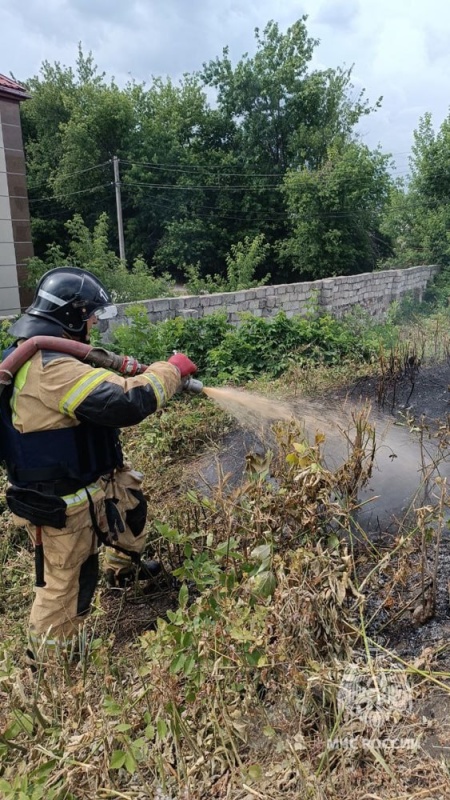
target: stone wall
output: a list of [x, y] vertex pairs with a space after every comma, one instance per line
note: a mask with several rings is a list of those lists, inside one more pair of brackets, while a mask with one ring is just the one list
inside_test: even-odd
[[[381, 318], [394, 300], [398, 300], [410, 293], [420, 302], [425, 288], [440, 269], [435, 266], [418, 266], [410, 268], [368, 273], [352, 276], [342, 276], [310, 282], [259, 287], [254, 289], [235, 292], [156, 299], [138, 302], [146, 307], [149, 319], [153, 323], [177, 316], [199, 318], [213, 313], [226, 311], [230, 322], [236, 325], [239, 321], [239, 313], [250, 312], [257, 317], [270, 317], [283, 310], [288, 317], [305, 314], [313, 302], [320, 310], [340, 317], [356, 305], [362, 308], [375, 318]], [[127, 323], [127, 310], [136, 302], [118, 305], [119, 313], [112, 325]], [[105, 339], [109, 338], [110, 330], [105, 330]]]

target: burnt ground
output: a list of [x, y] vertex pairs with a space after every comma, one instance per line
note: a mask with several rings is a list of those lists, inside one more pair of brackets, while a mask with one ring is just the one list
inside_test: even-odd
[[[441, 544], [439, 549], [436, 587], [436, 605], [431, 613], [419, 613], [422, 604], [421, 558], [417, 550], [391, 577], [380, 577], [379, 595], [375, 592], [368, 604], [369, 613], [378, 613], [369, 631], [375, 640], [409, 663], [413, 662], [418, 669], [431, 670], [439, 681], [448, 686], [450, 669], [450, 532], [448, 523], [443, 526]], [[347, 389], [347, 395], [353, 399], [366, 398], [376, 403], [384, 414], [403, 418], [407, 415], [426, 428], [430, 436], [441, 437], [443, 457], [448, 449], [450, 458], [450, 441], [446, 432], [450, 427], [450, 365], [441, 363], [422, 369], [407, 369], [395, 379], [380, 386], [380, 381], [372, 377], [362, 378]], [[450, 694], [436, 683], [432, 691], [428, 690], [416, 707], [418, 716], [427, 723], [427, 731], [422, 740], [422, 748], [435, 758], [448, 758], [450, 750]], [[379, 545], [389, 553], [398, 538], [391, 533], [381, 537]], [[433, 574], [434, 558], [433, 546], [428, 547], [427, 567]], [[444, 466], [443, 472], [449, 475], [449, 469]]]
[[[379, 593], [374, 593], [369, 602], [369, 615], [376, 614], [369, 633], [387, 647], [392, 648], [406, 661], [418, 656], [428, 647], [437, 652], [432, 656], [434, 668], [450, 672], [450, 532], [445, 526], [440, 549], [435, 614], [422, 624], [417, 622], [417, 607], [421, 600], [413, 600], [421, 586], [419, 554], [411, 553], [408, 565], [402, 565], [402, 574], [393, 588], [392, 576], [387, 575], [380, 578]], [[378, 411], [382, 418], [404, 418], [405, 413], [427, 426], [431, 436], [440, 429], [448, 425], [450, 410], [450, 365], [437, 364], [431, 367], [407, 369], [393, 379], [384, 381], [380, 391], [380, 381], [372, 376], [360, 378], [351, 386], [337, 393], [332, 393], [328, 399], [335, 404], [347, 399], [358, 402], [368, 399]], [[115, 646], [134, 640], [144, 631], [154, 628], [158, 617], [165, 617], [167, 610], [177, 608], [178, 589], [167, 573], [146, 585], [140, 583], [129, 586], [126, 590], [113, 591], [103, 588], [102, 607], [106, 612], [100, 625], [100, 632], [104, 635], [113, 634]], [[218, 450], [204, 454], [184, 467], [184, 479], [202, 488], [214, 485], [217, 481], [219, 472], [229, 475], [229, 487], [237, 484], [242, 479], [246, 453], [257, 450], [262, 446], [258, 436], [249, 432], [236, 431], [227, 434]], [[398, 537], [399, 517], [395, 513], [388, 524], [384, 524], [377, 533], [376, 543], [380, 552], [392, 550]], [[431, 572], [433, 552], [431, 548], [428, 557], [428, 565]], [[400, 481], [402, 468], [400, 464], [398, 474]], [[416, 611], [416, 622], [412, 617]]]
[[[421, 591], [421, 566], [420, 547], [416, 547], [401, 561], [394, 560], [385, 572], [379, 575], [378, 585], [372, 585], [366, 605], [367, 618], [374, 617], [367, 630], [368, 637], [424, 672], [423, 688], [415, 675], [415, 717], [425, 729], [421, 737], [421, 747], [434, 758], [448, 758], [450, 750], [450, 693], [443, 687], [449, 684], [450, 666], [450, 531], [446, 524], [442, 532], [436, 587], [436, 607], [430, 616], [417, 614]], [[344, 391], [322, 399], [333, 406], [349, 399], [357, 403], [367, 399], [383, 418], [404, 418], [406, 414], [426, 426], [432, 438], [440, 429], [449, 428], [450, 400], [450, 365], [438, 364], [428, 368], [416, 369], [396, 377], [391, 383], [384, 381], [381, 391], [379, 381], [371, 376], [360, 378]], [[146, 585], [137, 583], [122, 591], [102, 590], [102, 608], [106, 612], [97, 626], [98, 634], [111, 637], [113, 650], [120, 650], [124, 644], [136, 641], [143, 632], [154, 629], [159, 617], [165, 618], [168, 610], [176, 610], [178, 603], [178, 589], [170, 575], [166, 573]], [[219, 474], [229, 473], [232, 486], [240, 481], [245, 467], [245, 455], [262, 447], [259, 438], [250, 432], [227, 433], [220, 447], [184, 465], [184, 480], [205, 487], [215, 485]], [[397, 542], [401, 526], [400, 519], [394, 513], [389, 525], [382, 526], [375, 537], [377, 549], [381, 554], [391, 552]], [[427, 556], [427, 569], [432, 574], [434, 553], [431, 543]], [[429, 670], [434, 677], [434, 689], [425, 677]], [[400, 481], [402, 468], [400, 463], [397, 474]]]
[[418, 420], [423, 415], [427, 423], [436, 426], [446, 421], [450, 412], [450, 364], [440, 363], [424, 368], [414, 363], [406, 366], [396, 375], [389, 375], [384, 380], [373, 376], [361, 377], [345, 391], [346, 396], [356, 399], [363, 397], [377, 403], [378, 407], [388, 415], [408, 412]]
[[[450, 528], [445, 523], [442, 534], [437, 575], [435, 614], [421, 614], [418, 607], [422, 604], [421, 591], [421, 560], [418, 554], [411, 554], [410, 564], [411, 572], [399, 578], [397, 589], [393, 593], [395, 613], [388, 609], [380, 614], [374, 629], [374, 634], [380, 629], [379, 637], [406, 660], [416, 657], [428, 649], [436, 651], [433, 660], [433, 667], [450, 671]], [[427, 368], [413, 370], [402, 375], [379, 391], [379, 382], [372, 377], [358, 380], [348, 391], [348, 395], [366, 397], [370, 399], [378, 398], [380, 408], [387, 414], [395, 416], [408, 414], [413, 420], [413, 424], [422, 425], [426, 428], [429, 436], [441, 437], [443, 457], [447, 457], [447, 447], [450, 443], [447, 437], [450, 415], [450, 366], [446, 364], [437, 364]], [[427, 565], [431, 575], [433, 569], [434, 552], [432, 545], [428, 550]], [[388, 536], [379, 543], [387, 549], [392, 547], [396, 537]], [[448, 468], [444, 464], [443, 473], [448, 475]], [[404, 614], [398, 613], [405, 607]]]
[[168, 610], [176, 610], [178, 603], [178, 588], [169, 575], [165, 574], [147, 582], [140, 582], [134, 581], [122, 589], [102, 588], [101, 604], [105, 614], [100, 622], [96, 626], [97, 633], [105, 637], [113, 637], [112, 646], [113, 651], [120, 650], [126, 642], [136, 641], [143, 632], [156, 629], [158, 618], [166, 618]]

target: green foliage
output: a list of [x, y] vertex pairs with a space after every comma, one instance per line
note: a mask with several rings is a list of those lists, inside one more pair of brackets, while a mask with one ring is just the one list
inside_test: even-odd
[[307, 163], [312, 167], [320, 165], [330, 143], [338, 135], [347, 136], [360, 117], [371, 110], [361, 93], [351, 102], [351, 71], [339, 70], [308, 71], [318, 41], [307, 36], [306, 17], [302, 17], [282, 34], [276, 22], [270, 20], [263, 31], [255, 30], [256, 52], [253, 57], [246, 54], [233, 67], [228, 48], [224, 48], [222, 58], [217, 58], [204, 65], [202, 75], [205, 84], [216, 88], [219, 108], [223, 114], [230, 116], [240, 134], [244, 157], [259, 166], [281, 172], [291, 167]]
[[131, 324], [116, 327], [113, 331], [113, 337], [112, 348], [118, 352], [132, 354], [143, 363], [151, 363], [158, 360], [166, 359], [176, 350], [188, 353], [195, 362], [203, 374], [208, 370], [208, 362], [210, 349], [220, 345], [231, 326], [226, 322], [226, 314], [215, 314], [199, 319], [184, 319], [179, 317], [156, 324], [152, 324], [148, 319], [145, 307], [134, 306], [129, 309], [128, 314]]
[[135, 130], [133, 104], [127, 91], [119, 90], [113, 81], [106, 83], [104, 74], [99, 73], [91, 54], [84, 55], [80, 46], [75, 69], [44, 61], [38, 75], [25, 81], [33, 100], [21, 109], [31, 206], [33, 238], [36, 255], [43, 256], [49, 243], [54, 241], [61, 246], [65, 245], [66, 234], [63, 223], [76, 212], [81, 214], [89, 226], [93, 226], [100, 210], [106, 211], [111, 222], [114, 214], [113, 170], [109, 161], [114, 154], [122, 155]]
[[285, 178], [284, 191], [292, 220], [291, 236], [279, 244], [279, 254], [282, 261], [289, 260], [298, 276], [318, 279], [329, 276], [351, 274], [373, 270], [379, 256], [381, 238], [379, 234], [380, 214], [388, 195], [391, 182], [388, 171], [389, 157], [378, 152], [372, 152], [365, 146], [355, 142], [346, 145], [331, 148], [320, 168], [314, 171], [306, 167], [299, 170], [288, 171]]
[[[437, 133], [433, 128], [430, 114], [425, 114], [420, 120], [414, 135], [413, 155], [410, 160], [411, 168], [411, 179], [406, 189], [401, 183], [391, 195], [389, 204], [384, 211], [383, 229], [391, 237], [395, 251], [394, 257], [387, 264], [394, 266], [407, 266], [421, 264], [438, 264], [448, 268], [450, 263], [450, 116], [445, 119]], [[445, 272], [440, 282], [442, 288], [447, 281]]]
[[9, 336], [8, 332], [13, 320], [4, 320], [0, 322], [0, 361], [1, 359], [1, 355], [6, 348], [11, 344], [13, 340], [11, 336]]
[[255, 271], [265, 260], [270, 249], [270, 245], [265, 242], [264, 234], [260, 234], [251, 239], [246, 236], [243, 242], [239, 242], [231, 247], [231, 253], [226, 256], [227, 270], [227, 291], [235, 291], [252, 288], [254, 286], [266, 284], [270, 279], [270, 274], [265, 275], [260, 281], [254, 280]]
[[208, 357], [208, 371], [221, 381], [230, 379], [238, 382], [251, 379], [259, 374], [264, 373], [274, 376], [280, 375], [291, 363], [313, 361], [329, 364], [335, 363], [356, 353], [368, 357], [363, 341], [358, 336], [354, 336], [345, 324], [328, 315], [313, 317], [294, 317], [289, 319], [282, 312], [270, 319], [255, 318], [250, 314], [244, 315], [240, 327], [230, 329], [220, 346], [211, 350]]
[[228, 292], [249, 289], [255, 286], [262, 286], [270, 280], [269, 273], [260, 279], [255, 279], [255, 272], [261, 264], [265, 261], [271, 246], [265, 242], [264, 234], [259, 234], [252, 239], [245, 237], [244, 241], [231, 246], [231, 252], [226, 255], [227, 274], [226, 279], [218, 275], [213, 276], [208, 275], [204, 278], [200, 278], [200, 264], [185, 267], [185, 272], [188, 279], [187, 287], [190, 294], [198, 294], [202, 292]]
[[152, 415], [130, 434], [128, 441], [130, 456], [133, 460], [139, 454], [145, 454], [148, 461], [152, 465], [164, 459], [164, 468], [181, 457], [195, 457], [206, 446], [210, 445], [212, 439], [220, 438], [229, 428], [229, 421], [218, 406], [209, 402], [205, 395], [195, 396], [182, 394], [177, 397], [177, 402], [168, 405], [160, 415]]
[[142, 258], [136, 258], [130, 270], [108, 247], [108, 219], [106, 213], [102, 213], [96, 222], [92, 234], [79, 214], [65, 224], [70, 237], [66, 254], [59, 245], [53, 244], [49, 246], [44, 260], [37, 257], [30, 259], [28, 266], [30, 283], [34, 286], [42, 274], [51, 268], [68, 264], [88, 269], [100, 278], [110, 292], [115, 302], [122, 302], [166, 296], [172, 294], [174, 282], [167, 273], [158, 277], [148, 268]]
[[262, 373], [274, 376], [279, 375], [293, 363], [312, 361], [328, 364], [338, 363], [344, 358], [356, 357], [369, 358], [376, 344], [370, 339], [370, 327], [366, 326], [364, 331], [353, 322], [340, 321], [328, 315], [313, 315], [289, 318], [282, 312], [269, 319], [257, 318], [250, 314], [243, 314], [240, 325], [236, 327], [226, 322], [226, 315], [217, 314], [198, 319], [186, 319], [178, 318], [155, 324], [149, 322], [144, 308], [136, 307], [130, 311], [131, 324], [114, 328], [112, 346], [115, 351], [132, 354], [144, 363], [167, 358], [174, 349], [186, 352], [197, 363], [202, 380], [212, 383], [232, 380], [238, 382], [249, 380]]
[[220, 275], [207, 275], [201, 278], [201, 265], [199, 260], [195, 265], [192, 264], [184, 266], [184, 272], [186, 280], [186, 287], [189, 294], [196, 295], [208, 293], [222, 292], [226, 292], [226, 280]]
[[[273, 20], [262, 31], [256, 30], [254, 53], [232, 62], [227, 48], [197, 73], [183, 76], [178, 84], [155, 76], [148, 85], [131, 83], [122, 89], [98, 70], [91, 54], [85, 55], [80, 48], [75, 69], [44, 62], [38, 75], [25, 82], [33, 98], [22, 107], [23, 125], [36, 256], [46, 259], [49, 242], [66, 253], [67, 219], [78, 213], [92, 232], [101, 211], [108, 215], [107, 249], [117, 251], [116, 217], [112, 157], [119, 156], [126, 251], [131, 263], [140, 256], [158, 271], [180, 278], [188, 265], [198, 265], [198, 273], [192, 271], [191, 282], [205, 278], [207, 290], [226, 285], [233, 287], [264, 280], [266, 246], [277, 252], [291, 232], [291, 210], [281, 189], [284, 177], [290, 170], [320, 171], [336, 143], [349, 142], [360, 117], [374, 110], [351, 84], [351, 69], [312, 69], [312, 61], [317, 41], [309, 37], [304, 16], [283, 32]], [[274, 280], [295, 278], [297, 267], [288, 254], [271, 268]], [[127, 295], [122, 274], [117, 276], [119, 295]], [[365, 177], [376, 184], [376, 178], [366, 172]], [[149, 297], [160, 291], [154, 284]], [[140, 290], [131, 299], [144, 297]]]

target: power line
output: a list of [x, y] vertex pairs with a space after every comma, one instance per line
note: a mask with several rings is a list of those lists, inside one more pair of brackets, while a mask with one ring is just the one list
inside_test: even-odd
[[211, 191], [260, 191], [272, 189], [279, 189], [280, 185], [270, 186], [262, 186], [258, 187], [244, 186], [218, 185], [200, 185], [166, 184], [139, 182], [135, 182], [126, 180], [122, 185], [123, 187], [128, 186], [135, 186], [148, 187], [157, 189], [180, 190], [186, 190], [190, 191], [194, 190]]
[[[76, 213], [72, 212], [66, 208], [61, 208], [60, 206], [55, 208], [55, 210], [50, 212], [43, 215], [39, 213], [39, 216], [33, 215], [33, 219], [40, 220], [52, 220], [61, 217], [69, 218], [71, 213]], [[93, 210], [106, 211], [104, 203], [100, 201], [94, 204], [90, 204], [89, 212], [92, 213]]]
[[[125, 180], [121, 185], [123, 189], [134, 186], [152, 189], [158, 189], [173, 191], [208, 191], [208, 190], [221, 192], [234, 191], [253, 191], [257, 192], [274, 191], [278, 191], [282, 188], [278, 185], [253, 186], [235, 185], [201, 185], [165, 184], [131, 181]], [[368, 181], [367, 183], [363, 182], [352, 182], [349, 186], [350, 191], [356, 188], [362, 189], [365, 187], [370, 188], [373, 184]], [[288, 186], [287, 191], [297, 190], [301, 191], [303, 187]]]
[[[321, 211], [317, 210], [313, 214], [307, 215], [297, 211], [270, 211], [264, 216], [260, 215], [252, 221], [270, 221], [276, 216], [282, 219], [292, 219], [298, 217], [307, 220], [313, 220], [317, 218], [335, 218], [358, 217], [362, 211], [366, 211], [366, 208], [361, 211], [336, 209], [328, 211]], [[203, 211], [211, 212], [211, 214], [225, 218], [240, 220], [247, 215], [258, 214], [259, 209], [251, 210], [240, 210], [236, 216], [227, 214], [226, 210], [221, 210], [219, 206], [200, 205], [195, 208], [183, 210], [185, 214], [191, 216], [201, 216], [200, 212]], [[424, 208], [421, 202], [414, 203], [408, 202], [406, 206], [402, 203], [390, 204], [386, 203], [385, 207], [386, 211], [402, 209], [406, 211]], [[170, 201], [164, 198], [158, 198], [158, 203], [165, 203], [169, 205]], [[173, 210], [180, 217], [180, 209], [175, 206]], [[378, 216], [383, 213], [383, 209], [377, 209]], [[130, 184], [122, 184], [122, 189], [126, 189]]]
[[[120, 163], [131, 165], [140, 165], [163, 171], [168, 170], [180, 175], [187, 174], [200, 174], [196, 172], [191, 173], [190, 170], [200, 170], [206, 174], [219, 178], [226, 177], [238, 177], [242, 179], [262, 177], [275, 177], [280, 178], [280, 183], [275, 185], [263, 186], [208, 184], [201, 184], [194, 186], [179, 184], [163, 184], [155, 182], [151, 183], [144, 181], [126, 181], [127, 185], [140, 186], [177, 191], [188, 190], [217, 191], [224, 189], [231, 191], [258, 191], [279, 189], [286, 173], [281, 174], [273, 173], [250, 173], [214, 172], [209, 169], [200, 166], [184, 167], [169, 165], [152, 164], [151, 162], [134, 162], [123, 158]], [[97, 186], [72, 192], [62, 193], [46, 198], [31, 198], [30, 203], [50, 201], [54, 199], [58, 200], [73, 195], [98, 190]], [[76, 171], [62, 177], [62, 181], [77, 175], [84, 174], [111, 164], [111, 159], [96, 165]], [[405, 171], [396, 171], [395, 177], [409, 174], [409, 170]], [[50, 182], [46, 181], [28, 188], [32, 190]], [[367, 186], [372, 185], [368, 181]]]
[[[258, 172], [246, 173], [244, 166], [240, 172], [219, 172], [218, 170], [222, 169], [222, 165], [213, 166], [191, 165], [185, 164], [183, 165], [177, 164], [143, 161], [136, 161], [129, 159], [120, 159], [121, 163], [133, 166], [144, 166], [153, 169], [162, 171], [185, 172], [197, 171], [209, 174], [218, 174], [219, 176], [234, 177], [282, 177], [288, 169], [295, 169], [295, 167], [289, 167], [283, 168], [282, 172]], [[393, 157], [396, 155], [405, 155], [410, 153], [407, 150], [399, 153], [385, 154], [386, 156]]]
[[[137, 186], [150, 189], [159, 189], [183, 191], [194, 191], [208, 189], [213, 189], [224, 192], [230, 191], [248, 191], [248, 187], [242, 186], [221, 186], [215, 187], [172, 185], [128, 181], [120, 185], [122, 189]], [[63, 200], [72, 196], [93, 193], [102, 189], [110, 188], [114, 185], [112, 181], [108, 183], [46, 198], [38, 198], [30, 200], [30, 204], [50, 202]], [[405, 197], [405, 202], [386, 204], [387, 210], [405, 209], [405, 211], [423, 208], [423, 203], [419, 201], [413, 202]], [[322, 212], [318, 211], [312, 216], [333, 216], [333, 217], [354, 215], [358, 212], [336, 209], [332, 211]], [[200, 209], [219, 214], [221, 209], [216, 206], [202, 206], [190, 210], [191, 214], [196, 214]], [[268, 219], [278, 216], [292, 217], [296, 212], [269, 211], [267, 215]], [[270, 191], [279, 189], [279, 187], [266, 186], [262, 187], [249, 187], [257, 192]], [[66, 213], [57, 209], [45, 215], [38, 218], [43, 219]], [[244, 215], [257, 213], [258, 209], [239, 210], [239, 219]], [[164, 198], [159, 198], [158, 202], [169, 202]], [[358, 188], [363, 188], [365, 184], [361, 183]], [[297, 187], [289, 187], [293, 190]]]
[[243, 170], [240, 172], [219, 172], [220, 167], [213, 168], [205, 167], [198, 165], [184, 165], [184, 166], [165, 164], [155, 164], [151, 162], [139, 162], [123, 159], [121, 159], [121, 163], [133, 166], [144, 166], [152, 169], [161, 171], [185, 173], [196, 172], [201, 172], [220, 177], [265, 177], [282, 178], [284, 174], [285, 170], [281, 173], [248, 173]]
[[[271, 221], [282, 222], [285, 220], [291, 220], [299, 218], [303, 220], [326, 219], [336, 219], [348, 217], [360, 217], [360, 212], [354, 211], [332, 210], [324, 212], [317, 211], [310, 215], [306, 215], [300, 212], [289, 211], [279, 212], [269, 212], [266, 214], [260, 214], [261, 209], [239, 211], [236, 215], [231, 214], [226, 210], [216, 206], [200, 205], [195, 208], [180, 210], [178, 207], [173, 209], [177, 217], [206, 219], [209, 217], [218, 217], [222, 219], [226, 219], [238, 221], [252, 217], [251, 222], [267, 222]], [[163, 198], [159, 198], [158, 202], [167, 202]], [[126, 188], [126, 184], [122, 184], [122, 188]]]
[[[111, 160], [89, 167], [75, 171], [71, 173], [62, 176], [58, 176], [59, 180], [63, 181], [75, 176], [82, 174], [84, 174], [111, 164]], [[50, 179], [50, 178], [38, 184], [26, 187], [31, 191], [45, 185], [49, 185]]]
[[56, 195], [46, 198], [40, 198], [28, 200], [30, 204], [40, 203], [44, 202], [48, 202], [52, 200], [57, 200], [64, 199], [71, 196], [83, 194], [97, 191], [100, 189], [112, 186], [113, 184], [110, 182], [98, 185], [94, 187], [90, 187], [85, 189], [82, 189], [68, 193]]
[[[143, 166], [153, 170], [171, 172], [182, 174], [198, 174], [200, 173], [217, 177], [228, 177], [251, 178], [266, 177], [277, 178], [281, 180], [285, 177], [287, 170], [296, 169], [292, 167], [284, 169], [282, 172], [245, 172], [244, 168], [239, 172], [222, 172], [222, 166], [218, 165], [215, 167], [204, 167], [200, 165], [165, 164], [143, 161], [135, 161], [128, 159], [120, 159], [120, 163], [132, 166]], [[107, 161], [88, 167], [74, 171], [65, 175], [59, 176], [59, 181], [64, 181], [76, 176], [88, 173], [94, 170], [100, 169], [111, 164], [113, 160], [109, 159]], [[38, 188], [50, 184], [50, 177], [39, 183], [27, 186], [29, 191], [33, 191]], [[403, 173], [408, 174], [410, 170], [396, 170], [396, 175]], [[401, 153], [388, 154], [392, 156], [409, 154], [405, 151]]]

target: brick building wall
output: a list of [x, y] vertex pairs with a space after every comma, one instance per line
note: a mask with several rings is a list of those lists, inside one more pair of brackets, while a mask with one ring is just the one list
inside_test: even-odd
[[26, 260], [33, 255], [26, 178], [25, 162], [20, 117], [20, 103], [28, 97], [23, 88], [5, 76], [0, 75], [0, 316], [6, 316], [17, 313], [30, 302], [30, 293], [26, 286]]

